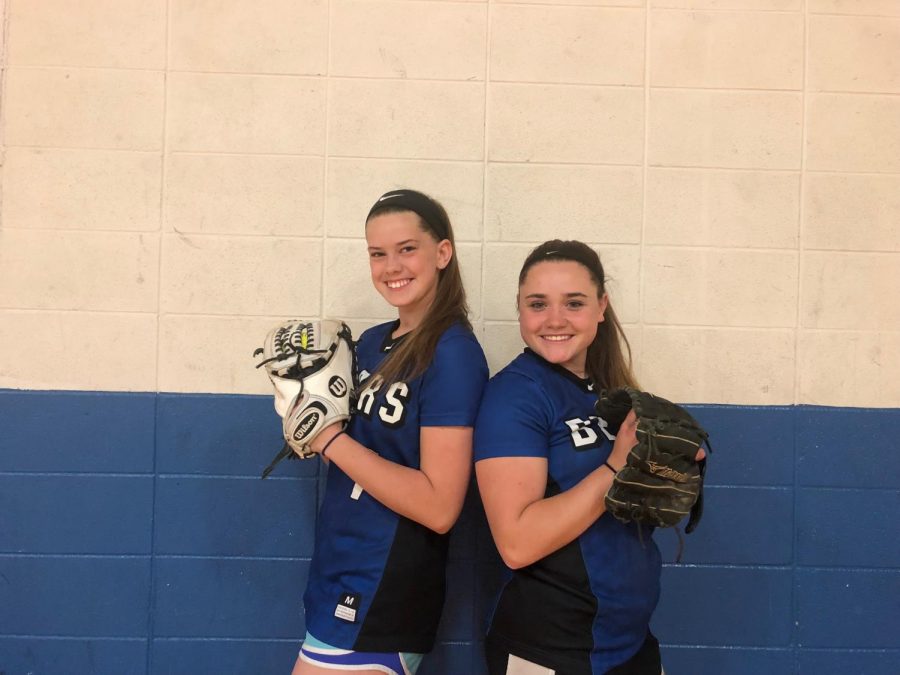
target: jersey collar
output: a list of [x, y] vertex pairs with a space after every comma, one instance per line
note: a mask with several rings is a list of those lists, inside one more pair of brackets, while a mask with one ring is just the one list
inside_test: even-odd
[[581, 378], [562, 366], [558, 364], [551, 363], [526, 346], [524, 353], [532, 357], [546, 367], [556, 372], [566, 379], [570, 381], [583, 391], [592, 394], [596, 393], [594, 386], [589, 378]]
[[407, 332], [395, 338], [392, 337], [393, 332], [399, 327], [400, 322], [399, 318], [389, 324], [379, 349], [382, 354], [390, 351], [404, 340], [411, 333]]

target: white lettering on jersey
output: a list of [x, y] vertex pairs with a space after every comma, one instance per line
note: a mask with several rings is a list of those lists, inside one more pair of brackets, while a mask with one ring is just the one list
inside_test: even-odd
[[405, 403], [409, 397], [409, 388], [405, 382], [395, 382], [387, 391], [385, 397], [386, 405], [380, 407], [379, 412], [380, 419], [389, 427], [396, 427], [401, 425], [405, 417]]
[[[375, 395], [382, 385], [383, 381], [380, 376], [373, 379], [360, 393], [357, 403], [357, 410], [369, 420], [371, 417], [372, 409], [375, 399]], [[359, 377], [362, 379], [362, 375]]]
[[[392, 428], [400, 427], [405, 420], [406, 412], [406, 404], [410, 395], [409, 386], [404, 382], [395, 382], [386, 391], [383, 404], [378, 407], [378, 416], [385, 425]], [[371, 419], [377, 394], [383, 385], [383, 381], [380, 376], [376, 376], [360, 393], [357, 403], [357, 411], [367, 419]]]
[[573, 445], [578, 449], [586, 449], [592, 447], [596, 447], [599, 443], [599, 436], [595, 428], [599, 427], [601, 431], [611, 442], [615, 437], [608, 432], [606, 422], [597, 416], [588, 416], [588, 419], [574, 418], [564, 422], [570, 428]]
[[595, 445], [598, 439], [598, 435], [590, 426], [590, 419], [584, 420], [577, 418], [564, 421], [570, 429], [573, 443], [576, 448]]

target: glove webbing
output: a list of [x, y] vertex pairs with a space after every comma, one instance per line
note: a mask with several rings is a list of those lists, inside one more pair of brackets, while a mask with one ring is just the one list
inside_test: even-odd
[[[301, 379], [317, 371], [326, 365], [337, 349], [339, 343], [335, 341], [325, 349], [311, 349], [291, 346], [291, 350], [296, 354], [296, 363], [288, 369], [282, 377], [286, 377], [290, 379]], [[284, 359], [290, 354], [281, 354], [265, 359], [256, 365], [257, 369], [271, 362]], [[306, 368], [301, 367], [302, 357], [316, 354], [323, 354], [318, 358], [314, 359]], [[337, 335], [338, 340], [347, 339], [352, 344], [348, 329], [342, 328]], [[264, 352], [264, 348], [259, 348], [254, 351], [254, 357]], [[354, 366], [355, 364], [355, 351], [354, 353]]]

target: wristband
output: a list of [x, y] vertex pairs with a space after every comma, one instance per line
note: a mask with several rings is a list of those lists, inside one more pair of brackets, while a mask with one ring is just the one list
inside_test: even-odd
[[326, 451], [330, 446], [339, 436], [343, 435], [347, 432], [342, 429], [329, 440], [325, 445], [320, 452], [320, 456], [326, 457]]
[[610, 465], [608, 461], [604, 461], [604, 466], [605, 466], [613, 473], [614, 477], [618, 472], [615, 468]]

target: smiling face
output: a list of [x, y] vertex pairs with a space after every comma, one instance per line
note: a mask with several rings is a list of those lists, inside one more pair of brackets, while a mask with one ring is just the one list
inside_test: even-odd
[[552, 260], [532, 265], [519, 289], [518, 302], [520, 332], [525, 343], [535, 352], [548, 361], [562, 366], [580, 377], [584, 377], [587, 351], [597, 333], [599, 323], [603, 321], [608, 299], [606, 295], [598, 298], [598, 288], [587, 269], [579, 263], [566, 260]]
[[420, 217], [415, 213], [408, 211], [377, 214], [366, 223], [366, 236], [372, 282], [376, 289], [391, 306], [397, 307], [402, 324], [407, 328], [413, 328], [417, 326], [433, 301], [436, 293], [440, 271], [448, 265], [452, 256], [452, 246], [449, 240], [436, 241], [430, 233], [423, 229]]

